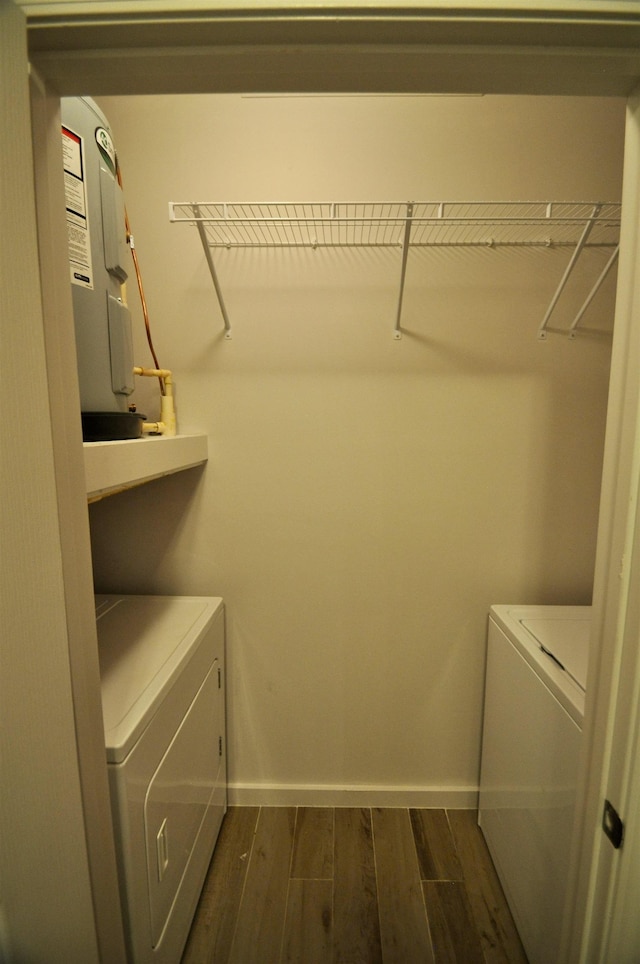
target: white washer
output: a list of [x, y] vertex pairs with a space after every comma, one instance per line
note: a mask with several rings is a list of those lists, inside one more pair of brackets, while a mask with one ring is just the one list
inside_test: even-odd
[[530, 963], [547, 964], [556, 960], [561, 936], [579, 762], [587, 670], [591, 608], [566, 606], [495, 606], [490, 608], [479, 806], [479, 821]]
[[226, 773], [224, 683], [224, 606], [218, 597], [97, 596], [96, 606], [106, 750], [128, 956], [131, 964], [173, 964], [180, 959], [226, 807]]

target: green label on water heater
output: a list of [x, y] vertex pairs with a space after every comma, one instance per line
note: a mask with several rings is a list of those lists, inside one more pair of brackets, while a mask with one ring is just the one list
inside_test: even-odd
[[115, 176], [116, 170], [116, 157], [114, 145], [110, 135], [108, 131], [102, 127], [98, 127], [95, 132], [95, 138], [101, 154], [113, 175]]

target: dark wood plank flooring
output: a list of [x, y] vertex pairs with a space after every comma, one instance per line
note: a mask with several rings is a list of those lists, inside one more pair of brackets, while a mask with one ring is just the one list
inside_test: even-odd
[[230, 808], [225, 818], [183, 957], [183, 964], [490, 964], [527, 964], [525, 955], [473, 811], [342, 808]]

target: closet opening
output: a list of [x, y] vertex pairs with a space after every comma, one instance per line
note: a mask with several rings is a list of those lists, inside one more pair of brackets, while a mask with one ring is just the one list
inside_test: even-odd
[[[477, 805], [484, 695], [487, 613], [493, 603], [589, 606], [592, 596], [615, 299], [618, 225], [609, 223], [621, 199], [625, 102], [603, 98], [374, 96], [247, 96], [227, 94], [97, 98], [112, 127], [156, 342], [177, 380], [179, 431], [207, 433], [212, 457], [206, 470], [157, 482], [90, 506], [95, 585], [99, 592], [221, 595], [227, 605], [229, 780], [230, 803], [339, 805], [346, 800], [467, 809]], [[403, 248], [402, 201], [467, 215], [467, 224], [418, 226], [425, 243]], [[208, 203], [222, 225], [210, 249], [195, 218]], [[534, 215], [556, 208], [558, 225], [526, 224], [517, 207], [525, 202]], [[143, 320], [133, 301], [135, 353], [146, 364]], [[155, 418], [153, 384], [136, 388], [138, 409]], [[394, 233], [390, 243], [374, 244], [372, 223]], [[589, 232], [588, 218], [604, 208], [610, 220]], [[401, 282], [402, 322], [394, 328]], [[340, 204], [356, 214], [340, 221]]]
[[[208, 404], [224, 415], [209, 435], [231, 459], [185, 481], [166, 479], [91, 507], [95, 586], [106, 585], [117, 565], [119, 589], [174, 586], [178, 561], [188, 563], [178, 580], [223, 579], [242, 601], [236, 655], [244, 692], [234, 693], [238, 767], [237, 794], [296, 795], [310, 786], [310, 770], [323, 775], [322, 787], [372, 788], [387, 774], [392, 790], [425, 791], [424, 781], [407, 782], [426, 720], [416, 708], [444, 709], [443, 745], [430, 751], [425, 770], [447, 775], [434, 792], [463, 801], [472, 795], [480, 743], [468, 739], [481, 715], [482, 656], [469, 631], [487, 584], [485, 558], [496, 562], [501, 584], [548, 601], [591, 598], [602, 454], [592, 440], [604, 433], [615, 271], [602, 282], [576, 340], [554, 334], [541, 346], [525, 323], [548, 299], [566, 265], [566, 250], [551, 240], [544, 253], [544, 269], [533, 279], [529, 247], [488, 243], [480, 250], [410, 251], [406, 262], [402, 338], [376, 344], [397, 295], [397, 251], [284, 251], [221, 251], [217, 266], [237, 316], [232, 340], [210, 326], [216, 307], [196, 230], [165, 260], [158, 247], [179, 230], [136, 199], [137, 244], [154, 235], [148, 277], [185, 279], [172, 294], [164, 284], [159, 329], [171, 340], [176, 320], [192, 325], [197, 337], [182, 337], [175, 348], [186, 379], [179, 389], [187, 427], [200, 428]], [[298, 203], [310, 198], [381, 198], [381, 187], [398, 185], [386, 198], [452, 198], [455, 203], [522, 198], [521, 185], [565, 184], [570, 193], [534, 193], [552, 203], [577, 200], [568, 171], [531, 175], [550, 128], [523, 105], [594, 108], [606, 128], [614, 113], [616, 133], [596, 181], [611, 178], [620, 199], [624, 102], [594, 98], [327, 96], [157, 95], [97, 98], [114, 126], [129, 198], [149, 196], [157, 173], [175, 187], [163, 202], [184, 197], [245, 201], [249, 182], [254, 198]], [[235, 150], [243, 139], [226, 115], [253, 101], [304, 105], [295, 120], [255, 118], [254, 160]], [[458, 103], [469, 133], [479, 113], [473, 159], [451, 121], [429, 127], [426, 159], [417, 102]], [[196, 130], [210, 175], [227, 189], [216, 197], [180, 182]], [[130, 550], [142, 516], [154, 505], [163, 509], [172, 554], [159, 534], [152, 537], [153, 563]], [[583, 305], [585, 283], [606, 266], [591, 249], [567, 292], [570, 307]], [[154, 144], [148, 184], [124, 154], [136, 138]], [[349, 153], [350, 112], [343, 109], [332, 131], [327, 106], [342, 102], [362, 113], [353, 129], [366, 134]], [[415, 194], [419, 168], [450, 190]], [[310, 652], [309, 680], [296, 679], [290, 655]], [[291, 734], [290, 719], [303, 719], [289, 759], [277, 749]], [[318, 748], [317, 761], [293, 774], [304, 745]], [[503, 109], [508, 135], [485, 121], [495, 105]], [[215, 132], [204, 123], [206, 99], [217, 100]], [[525, 130], [530, 156], [519, 156], [512, 140]], [[462, 148], [449, 172], [444, 160], [446, 143]], [[125, 541], [110, 546], [109, 529], [124, 522]], [[313, 155], [313, 137], [323, 145], [305, 171], [295, 160]], [[168, 129], [180, 163], [166, 165]], [[319, 708], [312, 679], [324, 684], [327, 704]], [[206, 522], [203, 508], [214, 495], [221, 503]], [[331, 720], [329, 739], [319, 740], [317, 722]], [[588, 192], [580, 201], [618, 200], [612, 195]], [[223, 519], [221, 492], [238, 528]], [[591, 120], [581, 119], [573, 133], [584, 138]], [[374, 174], [361, 160], [364, 152], [378, 161]], [[293, 128], [304, 131], [304, 142], [286, 138]], [[136, 100], [143, 108], [137, 122], [130, 112]], [[579, 372], [575, 347], [585, 347]], [[398, 119], [386, 108], [393, 102], [400, 107]], [[435, 645], [424, 648], [424, 626]], [[428, 699], [418, 684], [429, 679]], [[223, 152], [234, 162], [224, 171]], [[392, 136], [378, 140], [380, 126]], [[304, 716], [295, 714], [307, 696]], [[358, 724], [368, 716], [370, 733]]]

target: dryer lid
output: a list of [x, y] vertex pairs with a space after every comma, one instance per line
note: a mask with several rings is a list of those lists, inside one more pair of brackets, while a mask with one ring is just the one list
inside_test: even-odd
[[222, 602], [219, 597], [124, 596], [97, 596], [96, 603], [103, 714], [108, 761], [121, 763], [132, 748], [164, 697], [199, 644]]
[[590, 629], [591, 622], [589, 614], [579, 618], [555, 616], [550, 616], [521, 619], [521, 624], [534, 638], [539, 645], [556, 660], [585, 692], [588, 666]]

